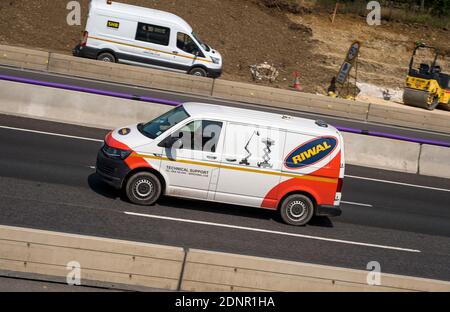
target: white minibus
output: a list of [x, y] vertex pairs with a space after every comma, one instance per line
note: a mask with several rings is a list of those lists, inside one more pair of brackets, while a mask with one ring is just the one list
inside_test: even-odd
[[218, 52], [202, 41], [185, 20], [173, 14], [161, 11], [124, 4], [109, 0], [91, 0], [87, 24], [80, 43], [73, 50], [73, 55], [109, 62], [117, 62], [151, 67], [187, 73], [198, 76], [217, 78], [222, 74], [222, 57]]

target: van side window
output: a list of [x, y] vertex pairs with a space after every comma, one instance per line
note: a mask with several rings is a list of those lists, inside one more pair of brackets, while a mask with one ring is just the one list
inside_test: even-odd
[[179, 49], [184, 51], [195, 56], [197, 52], [199, 57], [205, 57], [197, 45], [189, 35], [182, 33], [179, 32], [177, 35], [177, 46]]
[[219, 141], [222, 130], [223, 124], [222, 122], [202, 120], [204, 121], [197, 120], [190, 123], [172, 135], [180, 139], [178, 143], [178, 149], [184, 149], [202, 151], [212, 153], [216, 153], [217, 145]]
[[167, 46], [169, 45], [170, 35], [170, 29], [165, 27], [147, 24], [142, 23], [138, 23], [138, 26], [136, 36], [136, 40], [143, 41], [156, 44]]

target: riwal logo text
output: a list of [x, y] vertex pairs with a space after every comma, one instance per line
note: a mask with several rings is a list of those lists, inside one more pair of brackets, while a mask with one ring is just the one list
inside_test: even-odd
[[331, 137], [323, 137], [308, 142], [296, 148], [286, 157], [285, 162], [285, 166], [290, 169], [297, 169], [314, 164], [318, 162], [327, 156], [336, 148], [337, 142], [335, 138]]

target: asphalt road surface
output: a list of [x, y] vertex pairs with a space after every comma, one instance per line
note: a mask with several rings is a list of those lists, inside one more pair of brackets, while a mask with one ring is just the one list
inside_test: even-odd
[[441, 133], [416, 129], [401, 127], [390, 125], [360, 121], [320, 114], [301, 112], [293, 110], [281, 109], [255, 104], [236, 102], [203, 96], [144, 88], [127, 85], [63, 75], [53, 74], [42, 72], [18, 69], [0, 66], [0, 74], [41, 81], [58, 83], [106, 91], [110, 91], [138, 96], [145, 96], [180, 102], [202, 102], [221, 105], [254, 108], [260, 110], [287, 114], [312, 119], [320, 119], [326, 121], [330, 124], [337, 126], [357, 129], [371, 131], [383, 132], [397, 135], [401, 135], [416, 138], [438, 140], [446, 142], [450, 142], [450, 134]]
[[305, 227], [294, 227], [283, 224], [275, 212], [237, 206], [171, 198], [162, 198], [157, 205], [149, 207], [135, 206], [125, 201], [120, 193], [103, 184], [95, 174], [95, 158], [106, 130], [0, 115], [0, 224], [168, 245], [299, 261], [366, 270], [367, 262], [378, 261], [383, 272], [439, 279], [450, 281], [450, 180], [357, 167], [348, 166], [343, 193], [343, 216], [335, 218], [314, 218], [312, 224]]

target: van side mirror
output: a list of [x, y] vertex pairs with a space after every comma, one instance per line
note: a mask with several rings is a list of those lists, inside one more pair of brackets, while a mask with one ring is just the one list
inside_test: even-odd
[[168, 148], [172, 148], [172, 147], [179, 139], [179, 138], [171, 136], [170, 136], [162, 140], [158, 145], [159, 147]]

